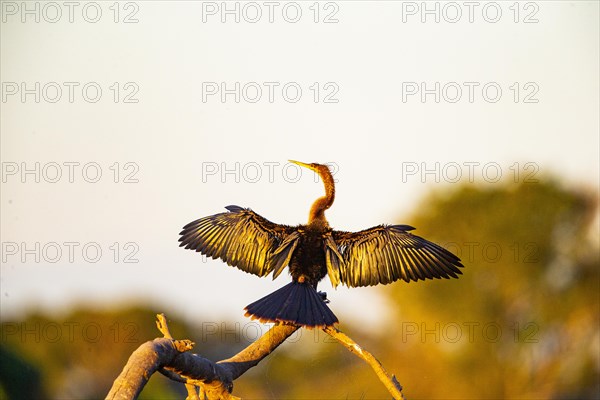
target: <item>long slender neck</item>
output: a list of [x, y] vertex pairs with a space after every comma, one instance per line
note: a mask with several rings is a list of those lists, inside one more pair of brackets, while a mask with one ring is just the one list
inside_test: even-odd
[[323, 212], [332, 206], [335, 198], [335, 186], [333, 178], [329, 170], [326, 166], [321, 166], [323, 167], [318, 169], [318, 173], [323, 181], [325, 189], [325, 196], [318, 198], [312, 205], [309, 215], [309, 224], [313, 224], [317, 223], [329, 228], [329, 225]]

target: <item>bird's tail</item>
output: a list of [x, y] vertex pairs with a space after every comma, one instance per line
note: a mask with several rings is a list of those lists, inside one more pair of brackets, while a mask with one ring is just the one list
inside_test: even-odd
[[309, 328], [330, 326], [338, 322], [337, 318], [326, 304], [324, 299], [309, 283], [291, 282], [285, 286], [255, 302], [247, 306], [245, 315], [263, 322], [276, 322], [301, 325]]

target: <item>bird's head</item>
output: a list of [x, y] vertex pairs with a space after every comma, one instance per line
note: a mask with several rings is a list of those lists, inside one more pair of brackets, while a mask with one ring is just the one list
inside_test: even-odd
[[323, 181], [325, 189], [325, 196], [318, 198], [313, 204], [309, 216], [309, 224], [318, 224], [323, 227], [328, 228], [329, 226], [323, 212], [327, 209], [330, 208], [334, 201], [335, 193], [335, 186], [333, 177], [327, 165], [315, 163], [308, 164], [293, 160], [289, 160], [290, 162], [311, 170], [318, 174]]

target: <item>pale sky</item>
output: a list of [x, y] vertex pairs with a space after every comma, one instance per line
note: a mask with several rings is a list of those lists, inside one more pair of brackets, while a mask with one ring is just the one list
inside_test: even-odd
[[[336, 203], [326, 214], [333, 228], [357, 231], [383, 222], [412, 224], [405, 219], [429, 190], [473, 180], [488, 185], [555, 174], [570, 184], [597, 188], [599, 177], [599, 6], [597, 1], [474, 2], [472, 7], [460, 2], [414, 2], [373, 1], [299, 2], [227, 2], [190, 2], [139, 1], [126, 3], [82, 2], [70, 8], [62, 3], [2, 2], [1, 51], [2, 262], [0, 279], [2, 320], [17, 319], [36, 309], [59, 312], [83, 303], [101, 307], [136, 299], [160, 310], [174, 308], [187, 318], [244, 321], [242, 307], [288, 282], [289, 276], [261, 279], [177, 247], [180, 227], [195, 219], [222, 211], [229, 203], [249, 207], [276, 223], [305, 224], [310, 204], [323, 190], [312, 174], [289, 167], [287, 160], [334, 163], [338, 183]], [[381, 288], [333, 290], [327, 282], [321, 284], [340, 319], [379, 318], [367, 305], [381, 302]]]

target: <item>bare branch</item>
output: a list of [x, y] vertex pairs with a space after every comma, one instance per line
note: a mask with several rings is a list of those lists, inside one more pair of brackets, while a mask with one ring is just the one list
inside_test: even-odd
[[349, 337], [333, 326], [327, 326], [322, 330], [337, 340], [351, 352], [361, 358], [371, 366], [380, 380], [393, 397], [398, 400], [403, 400], [402, 387], [394, 375], [389, 375], [380, 362], [370, 353], [361, 347]]
[[109, 399], [133, 399], [137, 397], [147, 382], [151, 375], [163, 366], [168, 364], [181, 354], [172, 339], [158, 338], [143, 344], [133, 352], [123, 370], [114, 382], [112, 387], [106, 398]]
[[[158, 371], [164, 375], [174, 380], [185, 383], [186, 390], [188, 391], [188, 396], [186, 400], [200, 400], [196, 386], [190, 383], [188, 383], [186, 379], [175, 373], [167, 369], [163, 368]], [[157, 315], [157, 319], [156, 323], [159, 330], [163, 334], [165, 338], [173, 339], [173, 338], [168, 327], [166, 317], [163, 312]]]
[[200, 388], [200, 398], [216, 399], [237, 399], [231, 395], [233, 381], [259, 362], [274, 350], [300, 327], [293, 325], [275, 325], [266, 334], [231, 358], [216, 363], [201, 356], [187, 352], [193, 348], [194, 343], [188, 340], [174, 340], [171, 335], [164, 314], [158, 314], [157, 319], [157, 327], [165, 337], [144, 343], [133, 353], [120, 375], [115, 381], [106, 399], [136, 399], [152, 374], [157, 371], [174, 380], [185, 383], [188, 391], [188, 399], [193, 400], [200, 399], [196, 386]]
[[228, 359], [220, 361], [217, 363], [230, 371], [232, 380], [235, 380], [250, 368], [256, 365], [273, 351], [290, 336], [301, 327], [294, 325], [274, 325], [267, 333], [234, 356]]
[[[301, 326], [286, 324], [277, 324], [256, 341], [229, 359], [215, 362], [189, 352], [195, 344], [188, 340], [176, 340], [171, 337], [165, 315], [159, 314], [157, 318], [157, 327], [165, 337], [144, 343], [132, 354], [123, 370], [114, 383], [106, 399], [136, 399], [152, 374], [157, 371], [174, 380], [185, 384], [188, 392], [187, 400], [224, 399], [233, 400], [238, 398], [231, 395], [233, 381], [257, 364], [272, 352], [291, 335], [298, 330]], [[390, 393], [398, 400], [403, 399], [402, 388], [394, 376], [390, 376], [377, 359], [336, 328], [329, 326], [322, 330], [337, 340], [352, 352], [367, 362], [371, 366]]]
[[168, 338], [173, 339], [173, 338], [168, 327], [166, 316], [165, 317], [164, 313], [161, 313], [156, 315], [157, 318], [156, 323], [158, 330], [162, 333], [165, 338]]

